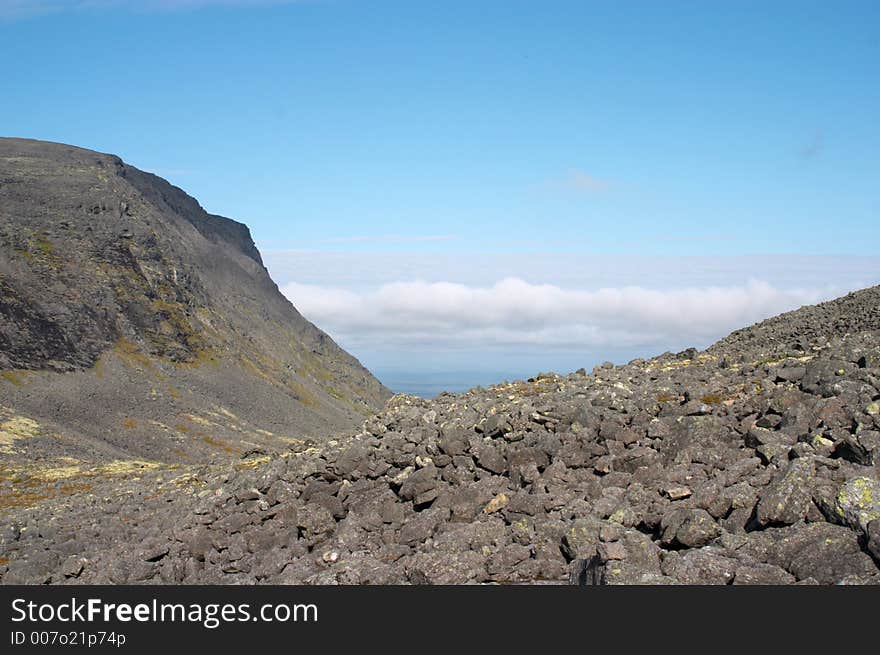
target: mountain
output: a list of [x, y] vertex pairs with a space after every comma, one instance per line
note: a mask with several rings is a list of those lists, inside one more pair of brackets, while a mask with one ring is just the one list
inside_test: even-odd
[[710, 584], [880, 584], [880, 321], [877, 286], [816, 307], [807, 307], [737, 332], [701, 353], [694, 349], [563, 376], [552, 374], [431, 400], [398, 394], [357, 430], [277, 455], [200, 467], [160, 467], [150, 470], [100, 468], [72, 476], [60, 471], [1, 484], [0, 579], [3, 583], [305, 583], [309, 584], [442, 583]]
[[236, 457], [249, 450], [280, 451], [304, 438], [317, 437], [352, 426], [380, 407], [391, 394], [354, 358], [298, 313], [269, 277], [246, 225], [206, 212], [196, 200], [159, 177], [130, 166], [117, 157], [65, 145], [5, 137], [0, 140], [0, 448], [4, 466], [25, 467], [33, 461], [71, 468], [120, 462], [177, 463]]

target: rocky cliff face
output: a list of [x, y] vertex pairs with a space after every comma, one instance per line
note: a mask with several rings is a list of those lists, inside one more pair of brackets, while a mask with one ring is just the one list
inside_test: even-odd
[[255, 448], [278, 448], [298, 437], [319, 435], [351, 426], [382, 405], [389, 393], [366, 369], [296, 311], [271, 281], [245, 224], [207, 213], [193, 198], [160, 178], [127, 165], [117, 157], [63, 145], [19, 139], [0, 139], [0, 410], [7, 420], [32, 424], [27, 437], [6, 431], [5, 459], [66, 459], [98, 464], [135, 458], [155, 462], [205, 461]]
[[[26, 478], [0, 488], [6, 503], [0, 542], [0, 574], [3, 583], [346, 583], [807, 584], [875, 584], [880, 582], [880, 323], [877, 313], [878, 287], [824, 305], [802, 309], [738, 332], [704, 352], [693, 350], [562, 376], [546, 373], [533, 379], [427, 400], [398, 395], [358, 430], [322, 444], [301, 444], [284, 453], [202, 468], [92, 469], [87, 475]], [[32, 427], [19, 421], [15, 428], [25, 433]]]

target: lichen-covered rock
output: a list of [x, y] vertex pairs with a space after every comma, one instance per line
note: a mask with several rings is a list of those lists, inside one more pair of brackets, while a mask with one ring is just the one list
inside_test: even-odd
[[868, 524], [875, 519], [880, 519], [880, 482], [873, 478], [865, 477], [859, 477], [848, 481], [840, 489], [836, 497], [838, 514], [848, 525], [866, 532]]
[[812, 458], [799, 458], [789, 463], [786, 469], [766, 488], [757, 506], [757, 520], [763, 526], [774, 524], [791, 525], [801, 520], [807, 515], [812, 503], [812, 497], [810, 485], [815, 473], [815, 466]]
[[599, 541], [599, 535], [600, 521], [593, 519], [579, 519], [571, 524], [566, 530], [562, 539], [561, 546], [563, 551], [569, 559], [579, 559], [588, 560], [597, 555], [597, 549]]
[[800, 580], [814, 579], [822, 584], [835, 584], [850, 576], [876, 578], [880, 572], [872, 559], [862, 548], [859, 535], [849, 528], [831, 524], [823, 521], [786, 527], [770, 528], [762, 532], [751, 532], [737, 550], [759, 561], [771, 564], [786, 570]]
[[662, 532], [661, 543], [670, 546], [693, 548], [698, 548], [708, 543], [721, 534], [722, 530], [709, 513], [702, 509], [675, 509], [662, 518], [661, 527]]

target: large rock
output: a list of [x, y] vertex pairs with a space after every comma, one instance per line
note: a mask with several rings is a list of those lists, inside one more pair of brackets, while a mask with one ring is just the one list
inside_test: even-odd
[[422, 504], [430, 501], [434, 499], [439, 495], [438, 486], [439, 483], [437, 469], [433, 466], [427, 466], [412, 473], [407, 477], [401, 486], [399, 492], [400, 497], [405, 500], [413, 500], [417, 504]]
[[748, 554], [758, 560], [783, 568], [800, 580], [814, 579], [822, 584], [836, 584], [850, 577], [876, 579], [880, 572], [871, 557], [862, 550], [858, 534], [849, 528], [822, 522], [795, 525], [785, 528], [770, 528], [760, 533], [751, 533], [740, 548], [741, 552]]
[[811, 458], [800, 458], [791, 462], [788, 466], [762, 494], [757, 506], [757, 519], [760, 525], [780, 524], [785, 525], [793, 524], [801, 520], [807, 515], [812, 503], [812, 496], [810, 485], [815, 473], [815, 466]]
[[678, 547], [697, 548], [708, 543], [720, 535], [723, 530], [706, 510], [681, 508], [672, 511], [663, 517], [660, 527], [662, 532], [661, 541], [664, 545]]
[[876, 519], [880, 519], [880, 482], [873, 478], [863, 477], [857, 477], [845, 483], [840, 489], [836, 497], [838, 515], [849, 525], [854, 528], [866, 532], [869, 523]]

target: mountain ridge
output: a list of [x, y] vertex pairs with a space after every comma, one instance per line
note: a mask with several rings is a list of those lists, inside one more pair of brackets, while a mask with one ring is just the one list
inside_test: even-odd
[[[17, 442], [46, 458], [70, 457], [94, 463], [126, 456], [166, 461], [227, 457], [252, 447], [279, 449], [289, 440], [351, 425], [381, 405], [390, 394], [359, 362], [303, 317], [272, 282], [245, 224], [206, 212], [193, 197], [158, 177], [130, 166], [117, 157], [67, 145], [20, 139], [0, 139], [0, 404], [8, 415], [25, 416], [42, 426], [43, 436]], [[98, 417], [89, 409], [96, 403], [103, 408]]]

